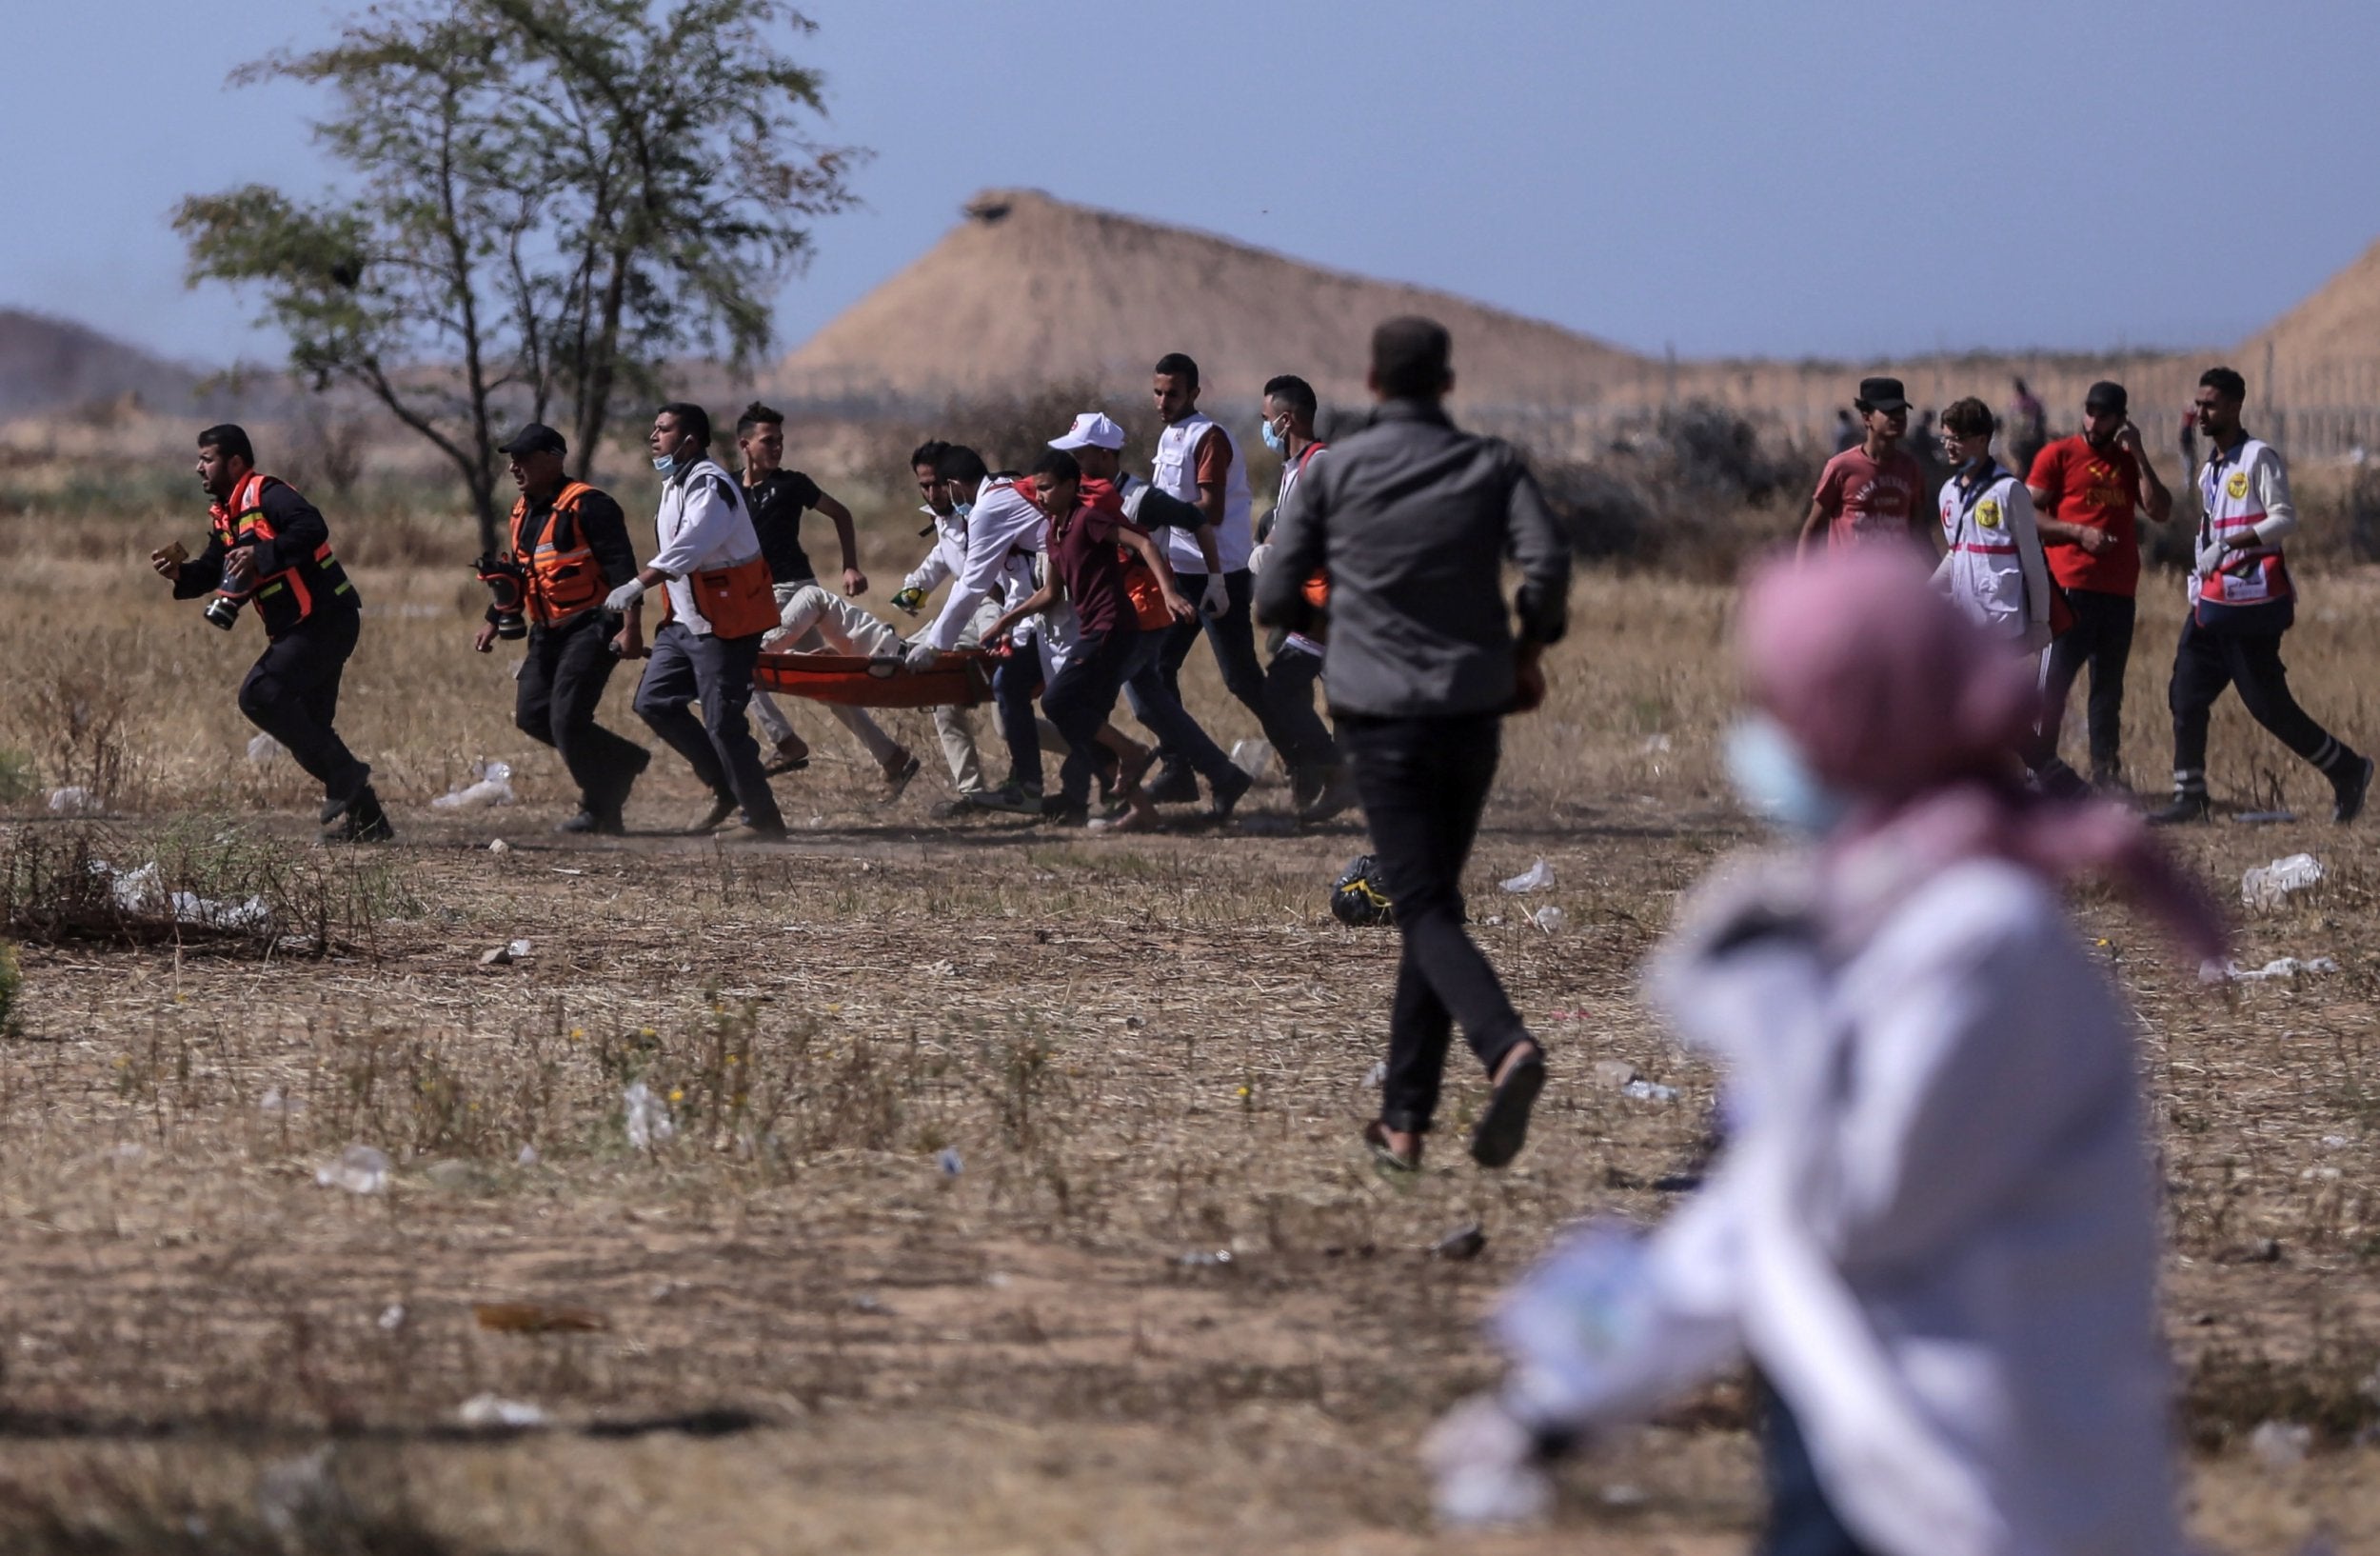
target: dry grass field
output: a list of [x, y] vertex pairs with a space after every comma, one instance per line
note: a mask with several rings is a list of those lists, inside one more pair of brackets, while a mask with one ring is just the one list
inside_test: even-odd
[[[284, 757], [253, 763], [230, 694], [255, 648], [172, 606], [137, 558], [171, 533], [152, 499], [52, 494], [5, 513], [0, 848], [14, 913], [72, 908], [92, 860], [264, 909], [264, 935], [21, 934], [21, 980], [0, 1076], [0, 1551], [715, 1552], [1716, 1552], [1744, 1548], [1758, 1501], [1740, 1393], [1723, 1385], [1571, 1473], [1554, 1530], [1489, 1539], [1434, 1535], [1412, 1448], [1434, 1412], [1493, 1373], [1476, 1328], [1484, 1306], [1564, 1222], [1596, 1210], [1661, 1216], [1697, 1150], [1712, 1078], [1668, 1047], [1635, 997], [1636, 968], [1685, 885], [1753, 835], [1725, 798], [1714, 751], [1731, 706], [1723, 588], [1585, 575], [1547, 709], [1517, 724], [1475, 872], [1474, 918], [1557, 1065], [1537, 1135], [1515, 1171], [1485, 1176], [1443, 1147], [1418, 1184], [1384, 1183], [1359, 1154], [1395, 944], [1327, 917], [1326, 885], [1363, 842], [1351, 825], [1294, 832], [1280, 788], [1258, 790], [1240, 828], [1101, 840], [1002, 819], [932, 820], [947, 790], [922, 717], [898, 717], [930, 769], [896, 806], [878, 804], [857, 748], [812, 708], [796, 714], [822, 758], [778, 787], [797, 840], [753, 850], [666, 835], [700, 797], [666, 753], [629, 808], [632, 838], [584, 845], [551, 835], [569, 800], [557, 761], [512, 730], [507, 660], [466, 651], [479, 604], [460, 530], [389, 509], [330, 516], [370, 610], [341, 724], [376, 770], [402, 841], [367, 853], [315, 846], [307, 786]], [[2380, 1062], [2371, 1024], [2380, 979], [2380, 822], [2344, 834], [2311, 822], [2204, 829], [2183, 845], [2213, 879], [2308, 848], [2331, 870], [2319, 892], [2245, 924], [2241, 961], [2332, 957], [2338, 971], [2203, 990], [2103, 898], [2075, 909], [2139, 1007], [2172, 1234], [2167, 1303], [2192, 1456], [2192, 1527], [2223, 1551], [2380, 1550]], [[2370, 660], [2380, 578], [2318, 576], [2291, 657], [2308, 705], [2359, 741], [2380, 744]], [[2323, 786], [2228, 708], [2217, 724], [2215, 784], [2225, 799], [2320, 810]], [[2164, 766], [2162, 690], [2178, 590], [2154, 585], [2132, 683], [2131, 762], [2147, 785]], [[515, 764], [518, 805], [462, 815], [426, 808], [484, 757]], [[1543, 933], [1493, 883], [1543, 856], [1567, 923]], [[865, 561], [885, 596], [917, 542], [893, 507], [870, 515]], [[359, 1143], [394, 1164], [372, 1195], [316, 1180]], [[1681, 1088], [1676, 1104], [1639, 1102], [1593, 1079], [1599, 1059]], [[666, 1110], [669, 1137], [631, 1147], [623, 1094], [640, 1083]], [[1255, 732], [1200, 658], [1196, 700], [1227, 740]], [[2311, 1454], [2285, 1464], [2248, 1446], [2267, 1420], [2311, 1427]], [[104, 814], [51, 817], [45, 796], [65, 785], [101, 791]], [[1467, 1263], [1430, 1250], [1473, 1222], [1487, 1241]], [[1450, 1089], [1450, 1132], [1482, 1096], [1468, 1071]], [[535, 1406], [543, 1426], [494, 1425], [495, 1400]]]

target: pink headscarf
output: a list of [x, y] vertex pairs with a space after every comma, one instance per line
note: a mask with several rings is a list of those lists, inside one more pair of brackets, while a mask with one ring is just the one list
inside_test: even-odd
[[2162, 922], [2187, 950], [2203, 959], [2222, 956], [2229, 934], [2219, 910], [2198, 881], [2174, 866], [2133, 813], [2107, 802], [2046, 800], [2022, 788], [2013, 753], [2032, 728], [2039, 706], [2030, 664], [1969, 621], [1933, 587], [1919, 563], [1895, 549], [1856, 548], [1760, 569], [1747, 587], [1737, 633], [1750, 695], [1789, 732], [1815, 774], [1858, 808], [1828, 846], [1837, 862], [1857, 849], [1872, 875], [1879, 853], [1897, 858], [1902, 891], [1965, 857], [2002, 857], [2057, 883], [2092, 873], [2109, 877], [2133, 906]]

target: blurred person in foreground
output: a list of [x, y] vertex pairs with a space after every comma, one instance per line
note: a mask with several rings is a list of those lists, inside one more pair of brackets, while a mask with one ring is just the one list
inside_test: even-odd
[[211, 501], [209, 540], [201, 554], [190, 558], [179, 543], [152, 553], [151, 568], [171, 582], [176, 600], [210, 595], [207, 619], [228, 631], [251, 602], [268, 642], [239, 688], [238, 707], [251, 723], [279, 742], [326, 792], [319, 815], [325, 841], [385, 842], [394, 833], [369, 780], [369, 768], [353, 755], [334, 728], [342, 678], [360, 637], [360, 600], [331, 549], [327, 522], [314, 507], [286, 483], [256, 471], [251, 439], [241, 427], [225, 423], [199, 433], [196, 474]]
[[2091, 785], [2109, 791], [2122, 789], [2121, 720], [2124, 681], [2135, 626], [2135, 597], [2141, 567], [2138, 518], [2163, 524], [2173, 506], [2128, 413], [2128, 394], [2122, 384], [2100, 380], [2086, 391], [2081, 432], [2047, 445], [2026, 474], [2051, 573], [2065, 596], [2073, 623], [2053, 645], [2043, 679], [2044, 705], [2038, 744], [2030, 760], [2036, 771], [2054, 772], [2067, 698], [2086, 664], [2092, 672], [2087, 712]]
[[[604, 608], [607, 593], [636, 573], [636, 563], [621, 508], [609, 495], [565, 473], [566, 441], [551, 427], [530, 422], [497, 449], [507, 456], [519, 494], [507, 523], [509, 549], [501, 559], [515, 570], [526, 651], [516, 676], [516, 728], [557, 750], [580, 791], [580, 808], [556, 828], [565, 834], [620, 835], [625, 832], [624, 807], [629, 791], [651, 759], [649, 751], [602, 726], [596, 717], [617, 661], [643, 655], [641, 608], [619, 616]], [[491, 605], [472, 643], [476, 652], [490, 653], [502, 633], [506, 611]]]
[[1861, 442], [1831, 457], [1823, 469], [1799, 534], [1798, 550], [1805, 555], [1820, 546], [1830, 549], [1880, 540], [1905, 542], [1915, 537], [1933, 555], [1932, 527], [1925, 514], [1928, 485], [1920, 461], [1903, 446], [1908, 431], [1910, 408], [1901, 380], [1890, 375], [1863, 378], [1854, 406], [1860, 415]]
[[2196, 397], [2196, 426], [2208, 438], [2208, 458], [2199, 472], [2200, 517], [2191, 581], [2191, 608], [2177, 645], [2169, 692], [2174, 733], [2174, 798], [2150, 819], [2162, 826], [2211, 820], [2205, 758], [2211, 710], [2227, 688], [2235, 688], [2251, 717], [2326, 777], [2334, 792], [2333, 821], [2344, 826], [2361, 814], [2375, 764], [2336, 738], [2302, 709], [2290, 689], [2280, 649], [2282, 635], [2293, 625], [2295, 591], [2281, 545], [2298, 523], [2280, 452], [2247, 431], [2241, 418], [2247, 384], [2236, 370], [2219, 366], [2203, 372]]
[[2179, 1542], [2172, 1373], [2158, 1328], [2158, 1191], [2129, 1008], [2065, 913], [2060, 888], [2076, 875], [2105, 876], [2195, 959], [2221, 955], [2225, 928], [2208, 894], [2157, 850], [2140, 819], [2110, 803], [2028, 793], [2009, 754], [2037, 702], [2025, 665], [1937, 594], [1905, 552], [1861, 551], [1764, 572], [1746, 593], [1737, 643], [1754, 712], [1729, 739], [1729, 767], [1746, 801], [1797, 845], [1723, 870], [1692, 895], [1647, 975], [1650, 1000], [1680, 1036], [1720, 1065], [1730, 1138], [1706, 1187], [1653, 1235], [1598, 1227], [1564, 1245], [1503, 1303], [1495, 1327], [1517, 1364], [1500, 1392], [1458, 1406], [1428, 1443], [1442, 1516], [1478, 1523], [1537, 1516], [1550, 1505], [1546, 1460], [1747, 1359], [1760, 1384], [1770, 1556], [2177, 1556]]
[[[1368, 384], [1379, 402], [1369, 424], [1306, 470], [1259, 583], [1257, 608], [1264, 624], [1307, 633], [1320, 626], [1305, 582], [1326, 569], [1331, 580], [1328, 700], [1380, 865], [1387, 871], [1401, 945], [1381, 1113], [1365, 1132], [1378, 1164], [1394, 1171], [1418, 1168], [1455, 1023], [1490, 1076], [1493, 1091], [1475, 1127], [1469, 1151], [1482, 1167], [1505, 1167], [1524, 1145], [1531, 1108], [1545, 1078], [1545, 1055], [1465, 928], [1460, 881], [1498, 763], [1502, 717], [1537, 707], [1546, 693], [1540, 653], [1565, 632], [1571, 554], [1520, 455], [1507, 444], [1456, 429], [1441, 405], [1454, 384], [1449, 333], [1434, 320], [1401, 316], [1374, 331]], [[1522, 574], [1517, 599], [1507, 604], [1501, 577], [1508, 558]]]

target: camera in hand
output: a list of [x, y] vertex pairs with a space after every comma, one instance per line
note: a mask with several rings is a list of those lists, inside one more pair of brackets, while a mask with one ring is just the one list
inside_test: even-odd
[[203, 613], [208, 624], [220, 629], [228, 630], [234, 627], [252, 591], [252, 588], [235, 588], [227, 582], [226, 587], [218, 591], [208, 600]]
[[489, 590], [495, 613], [496, 633], [499, 639], [515, 640], [526, 636], [526, 626], [523, 610], [527, 580], [527, 569], [514, 561], [490, 554], [480, 557], [474, 566], [477, 576]]

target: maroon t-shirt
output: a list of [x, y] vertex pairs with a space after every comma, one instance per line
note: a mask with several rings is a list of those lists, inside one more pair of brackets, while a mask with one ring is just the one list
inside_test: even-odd
[[1861, 445], [1835, 455], [1824, 468], [1815, 496], [1819, 509], [1829, 518], [1829, 546], [1835, 547], [1882, 539], [1906, 542], [1916, 532], [1913, 518], [1927, 508], [1923, 469], [1909, 451], [1898, 447], [1889, 449], [1881, 461], [1872, 458]]
[[1052, 568], [1076, 610], [1081, 632], [1086, 636], [1112, 631], [1122, 626], [1137, 626], [1137, 618], [1125, 588], [1125, 573], [1116, 535], [1127, 523], [1102, 509], [1080, 506], [1065, 523], [1052, 525], [1047, 547]]

